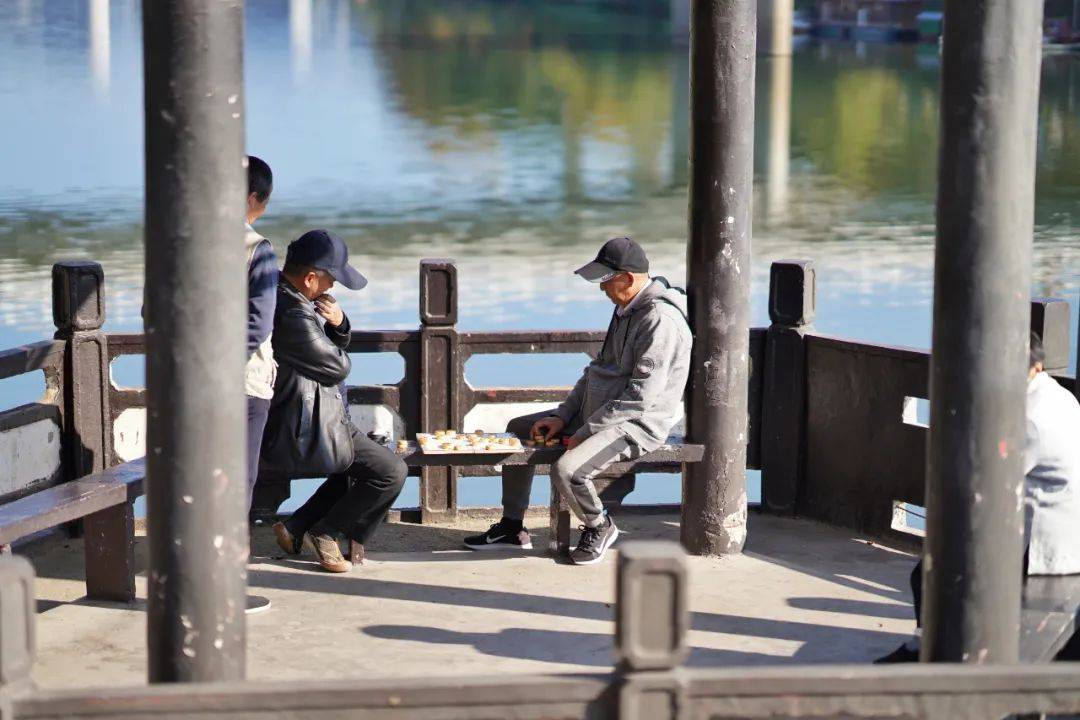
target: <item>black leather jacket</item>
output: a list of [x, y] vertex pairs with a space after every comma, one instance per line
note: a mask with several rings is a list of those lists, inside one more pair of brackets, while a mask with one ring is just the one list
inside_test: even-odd
[[328, 325], [316, 312], [315, 306], [282, 275], [278, 284], [272, 343], [274, 357], [279, 366], [261, 450], [261, 464], [276, 475], [291, 477], [315, 477], [343, 471], [353, 462], [352, 427], [348, 416], [344, 382], [351, 369], [351, 361], [347, 351], [351, 330], [347, 316], [337, 328]]

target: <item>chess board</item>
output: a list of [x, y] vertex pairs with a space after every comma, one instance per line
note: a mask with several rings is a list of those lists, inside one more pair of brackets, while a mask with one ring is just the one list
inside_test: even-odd
[[507, 454], [520, 452], [524, 449], [520, 440], [514, 435], [507, 433], [447, 433], [440, 434], [418, 433], [415, 437], [422, 452], [431, 455], [445, 455], [460, 454], [464, 455], [487, 454]]

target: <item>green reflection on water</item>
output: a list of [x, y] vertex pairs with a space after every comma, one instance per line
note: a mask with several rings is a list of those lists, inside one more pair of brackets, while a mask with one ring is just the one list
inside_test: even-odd
[[[606, 5], [418, 0], [264, 0], [248, 4], [247, 67], [248, 145], [275, 165], [277, 184], [269, 215], [259, 225], [280, 247], [307, 228], [324, 224], [342, 232], [368, 271], [394, 291], [348, 301], [366, 324], [414, 324], [416, 260], [425, 255], [458, 255], [470, 280], [464, 318], [483, 326], [602, 326], [606, 307], [563, 275], [609, 234], [630, 232], [646, 242], [664, 273], [680, 279], [684, 262], [690, 78], [685, 51], [671, 47], [664, 12], [626, 14]], [[935, 46], [828, 44], [800, 47], [792, 61], [760, 60], [756, 98], [754, 282], [758, 295], [769, 260], [798, 254], [818, 260], [834, 310], [821, 316], [839, 332], [922, 345], [928, 335], [940, 62]], [[0, 71], [0, 121], [19, 142], [5, 144], [0, 189], [0, 345], [18, 329], [47, 333], [48, 267], [59, 258], [90, 257], [102, 260], [109, 276], [111, 327], [135, 327], [141, 291], [141, 153], [137, 3], [114, 0], [111, 19], [94, 32], [87, 14], [41, 0], [0, 5]], [[1071, 296], [1078, 289], [1075, 209], [1080, 189], [1077, 59], [1048, 55], [1043, 64], [1036, 214], [1035, 292]], [[88, 52], [112, 53], [104, 78]]]

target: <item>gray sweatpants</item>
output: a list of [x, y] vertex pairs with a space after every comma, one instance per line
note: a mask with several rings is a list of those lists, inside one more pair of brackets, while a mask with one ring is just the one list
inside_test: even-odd
[[[571, 509], [586, 526], [594, 527], [602, 522], [603, 506], [592, 481], [599, 474], [610, 465], [618, 461], [639, 457], [642, 450], [617, 427], [608, 429], [589, 437], [578, 446], [566, 452], [551, 468], [550, 477], [561, 494], [566, 498]], [[523, 520], [528, 507], [534, 472], [533, 466], [504, 466], [502, 472], [502, 500], [504, 517], [513, 520]], [[511, 419], [506, 430], [524, 440], [529, 438], [529, 432], [536, 421], [551, 416], [550, 410]], [[575, 417], [563, 432], [570, 435], [581, 426], [580, 420]]]

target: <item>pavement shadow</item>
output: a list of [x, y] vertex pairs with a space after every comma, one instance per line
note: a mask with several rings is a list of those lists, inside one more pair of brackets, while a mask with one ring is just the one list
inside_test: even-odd
[[[613, 603], [495, 590], [468, 588], [357, 577], [273, 572], [268, 570], [252, 569], [249, 573], [249, 587], [359, 596], [371, 599], [393, 600], [527, 613], [546, 616], [612, 621], [614, 616]], [[794, 657], [805, 662], [864, 662], [890, 650], [908, 636], [886, 631], [847, 628], [771, 618], [759, 618], [720, 613], [692, 612], [691, 630], [733, 635], [776, 639], [802, 643]]]
[[846, 599], [841, 599], [818, 597], [797, 597], [788, 599], [787, 604], [793, 608], [841, 614], [904, 620], [914, 619], [912, 605], [908, 603], [903, 605], [898, 604]]
[[[489, 633], [461, 632], [441, 628], [405, 625], [377, 625], [361, 629], [362, 633], [377, 638], [429, 644], [469, 645], [482, 654], [521, 660], [528, 660], [565, 665], [569, 663], [609, 669], [614, 664], [613, 637], [607, 634], [525, 628], [509, 628]], [[775, 664], [787, 659], [760, 653], [732, 651], [696, 647], [691, 649], [688, 665], [706, 666]]]

